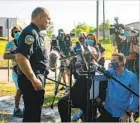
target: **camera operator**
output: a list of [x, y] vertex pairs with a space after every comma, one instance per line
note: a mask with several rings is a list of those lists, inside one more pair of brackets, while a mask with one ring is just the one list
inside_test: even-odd
[[[124, 36], [122, 37], [124, 37], [120, 45], [120, 52], [124, 54], [125, 57], [126, 55], [126, 57], [130, 54], [129, 50], [130, 52], [130, 46], [132, 38], [132, 29], [129, 27], [125, 27], [124, 32]], [[125, 67], [129, 70], [133, 72], [135, 72], [134, 66], [135, 64], [135, 60], [133, 59], [128, 61], [127, 60]]]
[[130, 51], [130, 55], [126, 57], [127, 62], [128, 61], [131, 60], [135, 60], [135, 64], [134, 69], [135, 67], [135, 72], [138, 76], [139, 79], [139, 56], [140, 46], [139, 35], [140, 31], [136, 33], [134, 30], [133, 32], [134, 35], [131, 42]]
[[[119, 53], [120, 51], [120, 45], [123, 39], [123, 35], [124, 25], [123, 24], [119, 24], [118, 22], [118, 18], [114, 18], [115, 22], [115, 24], [113, 25], [109, 25], [111, 26], [110, 31], [110, 35], [114, 36], [115, 42], [113, 42], [113, 45], [116, 45]], [[113, 39], [113, 41], [114, 41], [114, 40]]]
[[67, 56], [71, 55], [70, 54], [72, 43], [71, 38], [69, 34], [66, 34], [64, 38], [66, 49], [66, 54], [65, 52], [66, 56]]

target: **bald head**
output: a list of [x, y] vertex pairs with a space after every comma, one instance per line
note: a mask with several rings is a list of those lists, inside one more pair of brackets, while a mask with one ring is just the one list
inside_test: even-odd
[[47, 9], [42, 7], [38, 7], [34, 9], [31, 16], [32, 20], [32, 22], [36, 24], [39, 28], [41, 30], [45, 30], [48, 25], [49, 23], [50, 25], [50, 18], [49, 13]]
[[38, 16], [38, 15], [43, 14], [45, 13], [46, 9], [42, 7], [38, 7], [34, 9], [32, 13], [31, 18], [33, 19]]

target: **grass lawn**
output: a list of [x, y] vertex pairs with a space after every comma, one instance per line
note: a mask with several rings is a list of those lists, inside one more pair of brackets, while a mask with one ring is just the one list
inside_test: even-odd
[[0, 40], [0, 56], [3, 55], [3, 54], [5, 50], [5, 45], [6, 47], [7, 41], [5, 40]]
[[111, 56], [113, 52], [113, 48], [112, 44], [103, 44], [103, 46], [106, 50], [105, 54], [105, 58], [106, 60], [110, 60], [111, 58]]
[[[0, 82], [0, 96], [14, 96], [16, 91], [16, 89], [13, 83], [10, 83]], [[44, 106], [47, 107], [51, 105], [54, 95], [53, 91], [54, 93], [54, 84], [50, 82], [48, 82], [45, 87], [46, 93], [45, 92]], [[59, 98], [61, 98], [59, 97], [63, 95], [63, 91], [59, 93], [56, 98], [55, 103], [55, 105], [58, 101]]]
[[[7, 67], [8, 65], [8, 60], [3, 60], [3, 56], [5, 49], [5, 45], [6, 47], [7, 41], [5, 40], [0, 40], [0, 67]], [[10, 61], [10, 67], [12, 64], [11, 59]]]

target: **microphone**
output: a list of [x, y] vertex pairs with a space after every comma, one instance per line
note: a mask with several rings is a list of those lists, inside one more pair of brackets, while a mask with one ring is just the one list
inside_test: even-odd
[[94, 62], [96, 63], [92, 65], [93, 67], [91, 68], [95, 71], [98, 71], [104, 74], [106, 77], [111, 78], [112, 76], [110, 72], [103, 67], [98, 65], [98, 63]]

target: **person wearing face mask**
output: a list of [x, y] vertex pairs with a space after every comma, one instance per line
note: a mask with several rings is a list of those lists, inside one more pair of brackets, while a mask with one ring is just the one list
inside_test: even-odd
[[86, 42], [90, 45], [91, 43], [91, 46], [95, 48], [97, 52], [98, 56], [96, 57], [98, 62], [98, 64], [102, 65], [103, 66], [104, 66], [105, 60], [104, 58], [105, 50], [101, 43], [98, 42], [95, 35], [93, 34], [88, 34], [87, 37], [87, 41]]
[[64, 40], [65, 36], [64, 30], [63, 29], [59, 29], [58, 31], [58, 35], [56, 39], [57, 39], [60, 51], [62, 55], [66, 56], [67, 55], [66, 48], [66, 44]]
[[[99, 51], [97, 47], [96, 46], [96, 40], [94, 39], [94, 35], [92, 34], [88, 34], [86, 40], [82, 40], [86, 38], [82, 38], [85, 36], [80, 36], [79, 39], [80, 43], [78, 44], [77, 45], [77, 49], [76, 48], [75, 51], [77, 50], [79, 53], [81, 52], [84, 52], [84, 50], [88, 50], [91, 54], [92, 57], [91, 58], [89, 61], [87, 58], [88, 61], [87, 62], [88, 64], [90, 60], [90, 62], [90, 63], [94, 63], [95, 58], [97, 60], [100, 54], [99, 55]], [[85, 115], [84, 110], [80, 109], [79, 108], [78, 112], [73, 115], [72, 120], [75, 121], [77, 121], [80, 117], [81, 119], [83, 115], [83, 113], [86, 118], [86, 113]], [[97, 106], [94, 104], [93, 109], [94, 109], [93, 111], [94, 113], [93, 112], [94, 119], [93, 119], [95, 122], [96, 116]], [[93, 108], [90, 108], [88, 115], [88, 121], [90, 122], [92, 121], [92, 117], [91, 114], [92, 110], [91, 109]], [[89, 102], [89, 103], [91, 107], [91, 99]], [[92, 58], [93, 56], [94, 58], [93, 60]], [[84, 49], [85, 44], [86, 46]], [[83, 47], [83, 51], [82, 50]]]
[[[129, 53], [130, 50], [132, 38], [131, 39], [132, 35], [132, 31], [130, 27], [125, 27], [124, 34], [124, 40], [121, 42], [120, 47], [120, 52], [124, 54], [125, 57], [126, 55], [126, 57], [130, 55], [130, 51]], [[135, 72], [135, 67], [134, 69], [135, 61], [136, 60], [132, 59], [128, 61], [127, 61], [125, 65], [125, 67], [129, 70], [133, 72]]]
[[[138, 97], [133, 94], [128, 90], [114, 80], [112, 79], [108, 79], [108, 86], [106, 91], [106, 95], [105, 102], [101, 104], [103, 104], [104, 110], [101, 114], [101, 115], [98, 119], [99, 122], [129, 122], [130, 118], [132, 115], [132, 114], [137, 112], [138, 110], [139, 101]], [[121, 53], [114, 53], [113, 55], [112, 53], [111, 64], [111, 68], [108, 69], [109, 73], [115, 78], [125, 85], [138, 94], [139, 92], [139, 84], [137, 76], [133, 73], [125, 68], [126, 59], [124, 55]]]
[[17, 117], [21, 117], [19, 118], [23, 117], [23, 111], [19, 108], [20, 98], [21, 100], [21, 95], [22, 95], [20, 90], [18, 86], [18, 77], [17, 68], [17, 64], [15, 60], [15, 52], [18, 45], [18, 40], [22, 29], [20, 29], [22, 28], [18, 26], [14, 26], [11, 31], [11, 34], [12, 38], [15, 38], [7, 44], [5, 50], [4, 57], [3, 55], [4, 59], [12, 59], [13, 67], [12, 75], [13, 81], [15, 84], [17, 91], [16, 89], [15, 102], [15, 106], [13, 114], [13, 116]]
[[[86, 42], [96, 49], [97, 55], [96, 56], [98, 64], [104, 67], [105, 59], [104, 58], [105, 50], [101, 43], [97, 41], [96, 36], [97, 35], [92, 34], [88, 34], [87, 37], [87, 41]], [[100, 97], [103, 101], [105, 98], [106, 91], [105, 91], [107, 87], [107, 80], [98, 82], [99, 84], [99, 94], [97, 98], [96, 96], [96, 100], [100, 99]], [[98, 109], [101, 114], [101, 110], [102, 110], [100, 105], [96, 105], [96, 106]], [[98, 86], [97, 87], [98, 89]]]
[[135, 70], [134, 68], [135, 71], [134, 71], [137, 75], [139, 79], [139, 56], [140, 46], [140, 42], [139, 38], [140, 30], [136, 36], [135, 35], [135, 40], [131, 41], [130, 49], [130, 53], [126, 58], [127, 62], [131, 61], [129, 60], [134, 60], [135, 62], [134, 66]]

